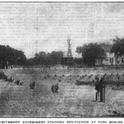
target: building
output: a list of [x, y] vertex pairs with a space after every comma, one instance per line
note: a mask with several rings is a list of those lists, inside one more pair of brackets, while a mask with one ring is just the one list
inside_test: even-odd
[[108, 44], [102, 43], [101, 46], [104, 50], [106, 54], [106, 58], [103, 60], [99, 59], [96, 61], [96, 65], [124, 65], [124, 55], [120, 55], [120, 57], [118, 54], [118, 56], [111, 52], [112, 44]]
[[103, 65], [116, 65], [115, 53], [114, 55], [114, 53], [106, 52], [106, 57], [103, 61]]
[[104, 43], [100, 44], [103, 49], [104, 49], [106, 56], [103, 60], [101, 59], [97, 59], [96, 61], [96, 65], [115, 65], [116, 63], [115, 54], [113, 53], [111, 53], [112, 44], [111, 44]]
[[117, 57], [116, 58], [116, 65], [124, 65], [124, 55], [122, 55]]

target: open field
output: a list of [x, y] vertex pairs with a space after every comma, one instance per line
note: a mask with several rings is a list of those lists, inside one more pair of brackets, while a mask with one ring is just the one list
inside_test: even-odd
[[[124, 78], [123, 73], [124, 75], [124, 70], [120, 68], [121, 69], [109, 69], [95, 68], [97, 69], [92, 68], [72, 69], [67, 70], [66, 68], [51, 68], [53, 69], [45, 68], [46, 69], [38, 68], [27, 68], [21, 69], [14, 69], [2, 70], [8, 77], [12, 77], [15, 81], [11, 82], [0, 80], [0, 117], [97, 117], [124, 116], [124, 88], [123, 84]], [[106, 73], [107, 75], [106, 80], [109, 81], [117, 82], [117, 85], [112, 84], [106, 85], [106, 96], [105, 103], [99, 102], [95, 102], [95, 89], [93, 83], [86, 85], [76, 85], [77, 80], [88, 82], [92, 82], [94, 80], [94, 76], [97, 75], [101, 76]], [[53, 93], [51, 90], [51, 86], [58, 83], [59, 88], [57, 93]], [[29, 84], [34, 81], [36, 82], [36, 86], [34, 89], [30, 89]], [[19, 80], [25, 83], [21, 84], [23, 85], [18, 85], [13, 82]], [[117, 75], [121, 75], [118, 80]], [[120, 81], [122, 84], [118, 83]], [[92, 75], [92, 77], [88, 76]]]

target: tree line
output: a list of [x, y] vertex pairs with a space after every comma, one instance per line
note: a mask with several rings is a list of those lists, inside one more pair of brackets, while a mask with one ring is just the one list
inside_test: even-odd
[[[102, 46], [104, 43], [100, 44], [96, 43], [88, 43], [90, 44], [86, 44], [82, 46], [78, 46], [76, 49], [76, 52], [80, 54], [82, 54], [82, 63], [83, 63], [88, 66], [95, 66], [97, 60], [99, 60], [104, 61], [102, 60], [106, 58], [106, 52]], [[112, 46], [109, 52], [112, 53], [116, 54], [115, 55], [115, 59], [119, 58], [118, 57], [122, 55], [124, 56], [124, 38], [119, 38], [117, 37], [113, 39], [113, 42], [111, 46]]]
[[75, 65], [80, 67], [81, 66], [95, 66], [97, 60], [101, 60], [101, 63], [105, 58], [106, 60], [106, 52], [104, 48], [101, 46], [105, 45], [105, 47], [107, 46], [111, 46], [110, 51], [108, 52], [113, 53], [115, 53], [115, 56], [116, 58], [122, 55], [124, 55], [124, 38], [115, 37], [112, 41], [113, 41], [111, 45], [110, 44], [100, 43], [102, 44], [98, 43], [91, 43], [85, 44], [82, 46], [78, 46], [76, 49], [76, 51], [77, 53], [82, 55], [82, 58], [68, 58], [63, 56], [63, 52], [61, 51], [54, 51], [50, 53], [41, 52], [37, 54], [35, 54], [35, 57], [31, 59], [28, 60], [29, 63], [27, 64], [35, 64], [46, 65], [50, 65], [48, 66], [59, 64], [66, 65], [75, 66]]
[[40, 52], [35, 54], [35, 56], [33, 58], [27, 59], [27, 63], [25, 64], [30, 65], [38, 65], [49, 66], [53, 66], [58, 64], [62, 64], [61, 63], [63, 56], [63, 52], [61, 51], [54, 51], [50, 53], [47, 53], [42, 51]]
[[[47, 53], [42, 51], [38, 53], [36, 53], [34, 57], [29, 59], [27, 58], [26, 57], [23, 51], [12, 48], [9, 46], [0, 45], [0, 68], [8, 68], [8, 66], [15, 65], [34, 65], [49, 66], [53, 66], [58, 64], [67, 65], [72, 65], [72, 66], [76, 65], [80, 66], [84, 65], [89, 66], [95, 66], [96, 61], [97, 59], [101, 59], [102, 60], [106, 58], [106, 50], [105, 52], [101, 45], [102, 44], [94, 43], [89, 43], [82, 46], [79, 46], [76, 48], [76, 52], [82, 55], [82, 58], [68, 58], [63, 56], [63, 52], [61, 51], [52, 51], [51, 53]], [[116, 53], [115, 54], [117, 57], [123, 55], [124, 55], [124, 38], [119, 38], [117, 37], [113, 39], [113, 43], [110, 52]]]
[[0, 68], [8, 68], [8, 66], [15, 65], [22, 65], [26, 63], [26, 56], [23, 54], [25, 53], [20, 50], [17, 50], [13, 48], [12, 48], [9, 46], [0, 45]]

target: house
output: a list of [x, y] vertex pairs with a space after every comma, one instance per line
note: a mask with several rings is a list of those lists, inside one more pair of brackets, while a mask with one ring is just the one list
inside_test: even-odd
[[100, 46], [104, 49], [106, 56], [103, 60], [101, 59], [97, 59], [96, 61], [96, 65], [115, 65], [116, 63], [115, 54], [113, 53], [111, 53], [112, 44], [104, 43], [100, 44]]
[[106, 52], [106, 57], [103, 61], [103, 65], [116, 65], [116, 61], [115, 54], [114, 53]]
[[121, 56], [116, 57], [116, 65], [124, 65], [124, 55], [119, 55]]
[[118, 56], [111, 52], [112, 44], [103, 43], [99, 45], [101, 45], [101, 46], [104, 50], [106, 54], [106, 56], [104, 60], [97, 60], [96, 65], [124, 65], [124, 55], [120, 55], [120, 57], [118, 54]]

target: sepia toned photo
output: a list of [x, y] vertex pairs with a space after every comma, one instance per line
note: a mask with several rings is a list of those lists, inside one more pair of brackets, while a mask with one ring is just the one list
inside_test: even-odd
[[0, 2], [0, 117], [3, 118], [51, 118], [89, 118], [106, 117], [124, 117], [124, 2], [75, 2], [68, 2]]

